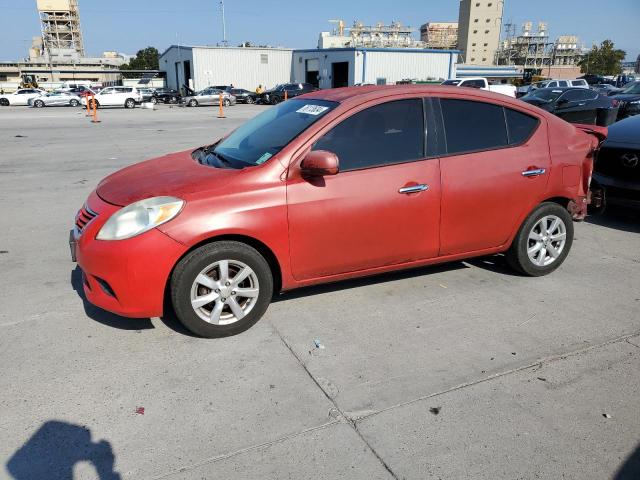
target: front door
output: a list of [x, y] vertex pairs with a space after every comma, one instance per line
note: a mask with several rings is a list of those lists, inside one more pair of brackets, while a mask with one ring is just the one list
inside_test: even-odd
[[543, 120], [520, 111], [490, 103], [448, 98], [440, 101], [446, 144], [440, 163], [442, 175], [441, 244], [440, 255], [467, 253], [504, 245], [521, 220], [541, 201], [545, 191], [550, 167], [546, 125], [542, 125]]
[[439, 245], [440, 195], [440, 175], [438, 158], [426, 158], [424, 150], [423, 104], [421, 98], [388, 102], [367, 108], [354, 114], [331, 129], [314, 144], [313, 149], [331, 151], [339, 157], [340, 171], [337, 175], [306, 179], [300, 175], [298, 160], [290, 169], [287, 190], [291, 265], [294, 278], [303, 280], [413, 261], [437, 256]]

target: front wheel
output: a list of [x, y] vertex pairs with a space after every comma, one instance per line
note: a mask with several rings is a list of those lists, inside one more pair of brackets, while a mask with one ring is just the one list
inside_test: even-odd
[[178, 318], [188, 330], [200, 336], [209, 338], [220, 337], [237, 334], [249, 328], [261, 318], [269, 305], [273, 292], [273, 278], [268, 263], [260, 253], [246, 244], [230, 241], [220, 241], [203, 246], [190, 253], [178, 263], [171, 278], [170, 288], [172, 304]]
[[77, 107], [79, 104], [78, 100], [72, 99], [69, 104], [72, 107]]
[[270, 97], [270, 101], [271, 105], [276, 105], [280, 101], [278, 97], [274, 95]]
[[131, 99], [127, 99], [124, 104], [125, 108], [130, 109], [136, 108], [135, 107], [135, 100]]
[[198, 106], [198, 102], [194, 99], [193, 99], [188, 102], [188, 106], [192, 107], [196, 107]]
[[230, 106], [230, 100], [228, 99], [224, 99], [223, 102], [224, 107], [226, 107]]
[[246, 101], [247, 104], [253, 104], [255, 101], [253, 97], [251, 96], [247, 96]]
[[522, 225], [506, 255], [508, 263], [516, 270], [526, 275], [533, 276], [540, 276], [548, 274], [555, 270], [564, 262], [571, 248], [574, 234], [573, 221], [567, 210], [560, 205], [546, 202], [540, 205], [529, 215]]
[[10, 104], [9, 100], [5, 98], [1, 98], [3, 99], [0, 99], [0, 105], [3, 106], [9, 106]]
[[38, 100], [34, 101], [34, 106], [37, 108], [42, 108], [46, 105], [45, 104], [42, 100]]

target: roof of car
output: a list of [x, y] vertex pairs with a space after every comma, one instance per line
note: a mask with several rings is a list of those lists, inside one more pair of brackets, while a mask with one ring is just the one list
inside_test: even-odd
[[466, 89], [455, 86], [435, 85], [386, 85], [382, 86], [370, 85], [319, 90], [302, 95], [296, 98], [313, 98], [320, 99], [342, 103], [351, 102], [357, 103], [383, 96], [399, 94], [415, 94], [434, 95], [446, 93], [453, 94], [458, 96], [462, 93], [470, 97], [479, 97], [489, 99], [498, 100], [516, 105], [522, 105], [519, 101], [514, 98], [505, 95], [478, 89]]

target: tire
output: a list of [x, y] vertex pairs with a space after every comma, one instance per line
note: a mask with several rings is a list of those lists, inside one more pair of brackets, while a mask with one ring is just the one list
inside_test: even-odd
[[158, 101], [156, 97], [151, 97], [150, 102], [155, 105], [156, 103], [157, 105]]
[[35, 100], [34, 103], [33, 103], [36, 108], [42, 108], [46, 105], [45, 104], [42, 100]]
[[270, 103], [271, 105], [275, 105], [279, 103], [280, 101], [279, 97], [272, 95], [270, 98]]
[[70, 101], [69, 105], [72, 107], [77, 107], [79, 104], [80, 103], [76, 100], [74, 99]]
[[193, 107], [197, 107], [198, 105], [198, 104], [197, 100], [193, 99], [188, 102], [188, 106]]
[[255, 101], [253, 97], [251, 96], [247, 96], [246, 100], [246, 104], [251, 104], [255, 103]]
[[[521, 226], [512, 244], [506, 254], [506, 259], [510, 266], [520, 273], [530, 276], [541, 276], [549, 274], [558, 268], [565, 260], [571, 248], [574, 235], [573, 221], [568, 211], [560, 205], [555, 203], [546, 202], [539, 205], [527, 218]], [[543, 232], [542, 225], [546, 225]]]
[[1, 98], [3, 99], [0, 99], [0, 106], [9, 106], [10, 104], [9, 100], [5, 98]]
[[[268, 263], [258, 251], [243, 243], [231, 241], [221, 241], [205, 245], [189, 253], [177, 264], [171, 277], [170, 290], [172, 304], [178, 318], [185, 327], [196, 335], [208, 338], [222, 337], [237, 334], [246, 330], [256, 323], [267, 310], [273, 294], [273, 276]], [[241, 271], [247, 275], [236, 287], [233, 281]], [[245, 297], [239, 294], [240, 290], [257, 296]], [[227, 276], [219, 266], [226, 264]], [[212, 314], [218, 323], [208, 321]], [[229, 280], [223, 283], [217, 283], [225, 278]], [[204, 297], [212, 298], [208, 303], [201, 303], [209, 299]], [[192, 306], [192, 300], [197, 302], [197, 306]], [[236, 312], [242, 315], [239, 320]]]
[[100, 108], [100, 105], [98, 101], [96, 100], [91, 101], [93, 100], [88, 99], [87, 102], [88, 102], [91, 109], [93, 109], [95, 104], [95, 108], [97, 109]]
[[230, 105], [230, 100], [228, 99], [224, 99], [223, 102], [223, 106], [225, 107], [229, 107]]
[[135, 108], [135, 104], [136, 104], [134, 99], [133, 99], [130, 98], [125, 100], [124, 107], [128, 109], [132, 109]]
[[176, 97], [171, 97], [169, 101], [171, 103], [178, 103], [178, 98]]

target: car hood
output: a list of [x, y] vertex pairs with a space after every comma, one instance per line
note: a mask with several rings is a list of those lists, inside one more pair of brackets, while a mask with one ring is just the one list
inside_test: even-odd
[[630, 101], [639, 100], [640, 98], [640, 94], [615, 94], [610, 97], [620, 101]]
[[192, 150], [172, 154], [135, 164], [118, 171], [102, 180], [95, 191], [101, 199], [114, 205], [125, 206], [143, 199], [158, 196], [174, 196], [179, 198], [186, 199], [195, 193], [220, 189], [234, 178], [241, 174], [242, 170], [216, 168], [200, 164], [191, 157]]
[[608, 136], [603, 146], [613, 146], [616, 144], [626, 144], [635, 145], [636, 148], [640, 149], [640, 116], [636, 115], [615, 123], [608, 127]]

